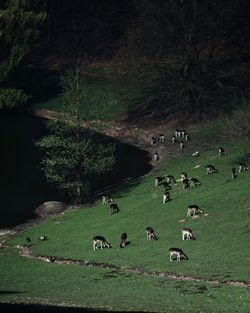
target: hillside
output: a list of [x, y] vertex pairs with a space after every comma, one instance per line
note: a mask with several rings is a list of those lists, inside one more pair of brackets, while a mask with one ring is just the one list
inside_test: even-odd
[[[100, 199], [93, 206], [70, 212], [66, 212], [27, 229], [10, 238], [1, 245], [1, 302], [36, 303], [48, 305], [75, 306], [121, 311], [178, 312], [249, 312], [250, 273], [249, 268], [249, 217], [250, 211], [249, 188], [250, 184], [249, 172], [237, 173], [237, 179], [231, 180], [231, 168], [243, 160], [243, 143], [237, 143], [220, 137], [221, 123], [217, 120], [203, 126], [190, 128], [191, 141], [187, 143], [187, 153], [178, 153], [161, 160], [150, 173], [111, 191], [111, 196], [120, 208], [120, 213], [109, 215], [109, 204], [102, 205]], [[170, 191], [172, 201], [162, 204], [163, 186], [154, 187], [155, 176], [174, 175], [178, 181]], [[180, 173], [186, 171], [189, 177], [196, 177], [202, 182], [201, 186], [183, 190], [180, 181]], [[171, 246], [181, 248], [189, 257], [188, 261], [170, 262], [168, 250]], [[92, 250], [92, 238], [97, 235], [104, 236], [112, 245], [112, 249]], [[196, 218], [187, 218], [187, 206], [196, 203], [205, 213]], [[191, 228], [197, 240], [182, 241], [181, 232], [182, 227]], [[147, 241], [145, 229], [148, 225], [153, 227], [160, 240]], [[127, 232], [129, 243], [124, 250], [119, 248], [120, 234]], [[220, 170], [218, 174], [206, 175], [204, 165], [211, 164]], [[161, 152], [164, 148], [178, 151], [177, 147], [171, 148], [169, 136], [167, 145], [161, 144]], [[218, 157], [218, 149], [222, 145], [229, 154]], [[200, 150], [200, 157], [192, 158], [190, 151]], [[39, 236], [48, 236], [48, 241], [38, 241]], [[27, 248], [26, 237], [30, 237], [32, 244]], [[54, 256], [54, 262], [43, 262]]]

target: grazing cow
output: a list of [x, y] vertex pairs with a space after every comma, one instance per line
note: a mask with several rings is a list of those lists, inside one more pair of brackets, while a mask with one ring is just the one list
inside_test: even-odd
[[218, 173], [219, 172], [218, 169], [217, 169], [212, 165], [207, 165], [205, 166], [206, 172], [207, 175], [215, 173]]
[[147, 227], [146, 229], [147, 239], [150, 240], [157, 240], [158, 238], [155, 234], [155, 233], [152, 227]]
[[111, 205], [110, 203], [110, 215], [115, 214], [113, 213], [118, 213], [120, 210], [116, 203], [112, 203]]
[[171, 263], [173, 260], [173, 256], [174, 258], [176, 255], [177, 261], [181, 262], [179, 261], [181, 261], [181, 257], [182, 257], [186, 260], [188, 260], [188, 257], [187, 256], [181, 249], [177, 248], [170, 248], [169, 251], [170, 259]]
[[172, 136], [172, 140], [171, 138], [172, 143], [176, 143], [177, 141], [176, 137], [174, 136]]
[[190, 139], [189, 133], [188, 135], [186, 132], [185, 137], [185, 141], [189, 141]]
[[162, 182], [164, 179], [164, 177], [159, 177], [161, 176], [155, 178], [155, 187], [159, 186]]
[[114, 201], [113, 200], [109, 195], [103, 195], [102, 198], [102, 204], [106, 204]]
[[179, 129], [177, 129], [176, 128], [175, 133], [174, 135], [176, 139], [179, 137]]
[[166, 182], [170, 184], [172, 183], [176, 184], [176, 180], [175, 180], [174, 176], [170, 175], [167, 175], [166, 178]]
[[46, 236], [40, 236], [39, 239], [40, 241], [44, 241], [48, 240], [48, 237]]
[[198, 205], [194, 204], [190, 205], [189, 205], [187, 209], [187, 217], [191, 217], [197, 215], [205, 213], [203, 212], [204, 211], [200, 209]]
[[165, 142], [165, 135], [163, 134], [159, 134], [159, 142]]
[[153, 137], [151, 139], [151, 145], [154, 145], [156, 143], [156, 139], [157, 138]]
[[201, 182], [196, 178], [191, 178], [189, 181], [191, 187], [195, 187], [201, 185]]
[[153, 157], [155, 163], [156, 162], [159, 160], [159, 155], [157, 151], [156, 150]]
[[184, 138], [185, 138], [186, 132], [187, 131], [183, 130], [181, 132], [181, 137]]
[[184, 142], [182, 140], [180, 143], [180, 149], [183, 150], [184, 148]]
[[127, 239], [127, 234], [126, 233], [122, 233], [121, 238], [120, 244], [120, 248], [125, 248]]
[[187, 179], [188, 177], [187, 173], [186, 172], [182, 172], [181, 175], [181, 180]]
[[195, 151], [192, 155], [194, 157], [199, 157], [200, 156], [199, 151]]
[[31, 243], [31, 239], [28, 237], [26, 237], [26, 241], [29, 243]]
[[170, 193], [167, 191], [165, 191], [163, 195], [163, 204], [164, 204], [170, 201], [171, 200], [170, 197]]
[[240, 173], [244, 172], [248, 170], [248, 168], [246, 164], [247, 163], [239, 163], [239, 168], [238, 169], [239, 173]]
[[182, 240], [195, 240], [194, 234], [193, 233], [191, 229], [187, 228], [183, 228], [182, 231]]
[[55, 257], [48, 256], [47, 258], [46, 256], [46, 261], [49, 262], [54, 263], [55, 261]]
[[219, 156], [223, 156], [227, 154], [227, 153], [224, 148], [219, 148], [218, 150], [218, 154]]
[[236, 173], [236, 169], [234, 166], [232, 169], [232, 179], [235, 179], [237, 177]]
[[93, 239], [93, 249], [94, 251], [98, 249], [97, 244], [100, 244], [100, 248], [102, 249], [107, 247], [108, 248], [112, 248], [111, 244], [108, 242], [107, 242], [105, 238], [101, 236], [94, 236]]
[[172, 189], [171, 185], [167, 182], [163, 182], [162, 185], [165, 190], [171, 190]]
[[177, 137], [180, 138], [181, 138], [182, 132], [181, 130], [178, 130], [178, 134]]
[[182, 180], [182, 185], [183, 189], [186, 189], [190, 187], [189, 180], [188, 178]]

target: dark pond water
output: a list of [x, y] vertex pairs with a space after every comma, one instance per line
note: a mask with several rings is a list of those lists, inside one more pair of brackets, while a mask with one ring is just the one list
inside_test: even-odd
[[[46, 133], [45, 124], [44, 120], [33, 116], [24, 112], [12, 113], [1, 113], [0, 118], [0, 194], [1, 198], [0, 207], [1, 216], [0, 221], [0, 228], [12, 227], [24, 222], [31, 218], [35, 218], [34, 209], [44, 202], [53, 200], [62, 201], [67, 200], [64, 194], [51, 186], [47, 183], [45, 178], [39, 168], [39, 164], [41, 159], [41, 154], [35, 146], [35, 141]], [[131, 146], [119, 143], [118, 146], [118, 163], [116, 164], [114, 172], [99, 179], [95, 185], [95, 189], [99, 189], [105, 186], [116, 183], [127, 177], [137, 177], [143, 175], [151, 169], [149, 162], [149, 157], [146, 152]]]

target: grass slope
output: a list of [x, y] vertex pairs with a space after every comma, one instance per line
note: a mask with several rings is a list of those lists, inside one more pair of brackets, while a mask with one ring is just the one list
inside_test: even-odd
[[[127, 112], [131, 103], [135, 97], [138, 97], [140, 92], [139, 93], [138, 89], [126, 82], [117, 81], [113, 79], [105, 77], [92, 78], [92, 77], [85, 76], [87, 87], [87, 98], [89, 99], [89, 103], [86, 103], [81, 106], [80, 115], [83, 120], [88, 116], [88, 119], [93, 119], [106, 120], [110, 121], [116, 119]], [[62, 100], [60, 95], [49, 100], [35, 105], [33, 109], [46, 109], [55, 111], [60, 112], [64, 112], [64, 108]]]
[[[249, 192], [250, 182], [249, 178], [250, 172], [240, 173], [235, 181], [231, 180], [231, 169], [237, 161], [242, 161], [242, 144], [229, 142], [220, 143], [228, 152], [228, 156], [217, 157], [217, 147], [209, 148], [201, 152], [201, 156], [197, 158], [179, 156], [169, 161], [163, 162], [149, 174], [136, 180], [111, 193], [121, 210], [118, 214], [110, 216], [108, 206], [97, 202], [96, 206], [74, 212], [67, 212], [28, 229], [8, 241], [10, 245], [25, 244], [25, 237], [29, 236], [34, 243], [32, 247], [32, 255], [47, 255], [109, 263], [126, 268], [130, 266], [137, 266], [149, 270], [163, 271], [225, 281], [230, 280], [242, 280], [250, 282], [249, 224], [250, 206]], [[5, 293], [1, 295], [0, 301], [15, 302], [34, 302], [56, 304], [78, 305], [86, 307], [99, 307], [115, 310], [135, 310], [159, 312], [249, 312], [250, 305], [249, 290], [220, 284], [216, 285], [201, 283], [172, 281], [163, 278], [149, 277], [133, 274], [121, 273], [93, 268], [86, 268], [70, 265], [47, 264], [40, 261], [24, 259], [19, 256], [10, 248], [0, 260], [1, 289], [20, 292], [11, 294]], [[172, 200], [166, 204], [162, 204], [163, 187], [154, 187], [154, 178], [159, 175], [173, 175], [179, 178], [182, 171], [186, 171], [189, 177], [198, 177], [203, 184], [199, 187], [183, 191], [179, 181], [170, 192]], [[189, 257], [189, 261], [177, 262], [169, 262], [168, 247], [180, 247]], [[186, 218], [187, 205], [196, 203], [209, 215], [195, 220]], [[111, 242], [113, 248], [93, 251], [91, 238], [95, 235], [101, 235]], [[194, 241], [181, 241], [181, 227], [190, 227], [198, 239]], [[159, 237], [159, 241], [147, 241], [145, 230], [147, 226], [153, 227]], [[119, 249], [119, 239], [122, 232], [126, 232], [131, 243], [124, 249]], [[219, 173], [207, 176], [203, 168], [209, 163], [219, 169]], [[48, 235], [49, 241], [39, 242], [37, 238], [42, 235]]]

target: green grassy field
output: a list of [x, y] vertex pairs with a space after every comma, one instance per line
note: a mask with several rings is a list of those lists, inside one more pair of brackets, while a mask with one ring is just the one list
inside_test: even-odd
[[[121, 116], [127, 112], [134, 98], [139, 96], [140, 92], [133, 84], [133, 86], [126, 82], [117, 81], [113, 79], [105, 77], [92, 78], [92, 77], [85, 76], [87, 87], [87, 95], [89, 102], [81, 106], [80, 114], [82, 119], [86, 119], [86, 115], [90, 119], [108, 120], [108, 121], [116, 119]], [[39, 103], [34, 106], [34, 109], [46, 109], [55, 111], [60, 112], [64, 112], [64, 108], [61, 96], [57, 96], [45, 102]]]
[[[249, 243], [250, 225], [249, 221], [250, 211], [249, 189], [250, 185], [249, 172], [239, 174], [236, 180], [231, 180], [231, 167], [242, 160], [242, 143], [222, 142], [216, 146], [200, 151], [201, 156], [197, 158], [179, 156], [167, 161], [163, 161], [150, 173], [127, 184], [111, 193], [120, 208], [120, 213], [109, 216], [109, 205], [102, 205], [99, 199], [94, 206], [73, 212], [68, 212], [49, 219], [40, 224], [27, 229], [9, 240], [10, 248], [1, 248], [0, 271], [0, 290], [9, 292], [0, 294], [0, 302], [15, 302], [72, 305], [113, 310], [131, 310], [155, 312], [250, 312], [250, 289], [225, 285], [225, 281], [244, 281], [250, 283], [250, 260]], [[27, 236], [33, 240], [32, 251], [33, 256], [43, 255], [108, 263], [123, 268], [118, 271], [73, 265], [62, 265], [54, 263], [47, 263], [34, 259], [28, 259], [18, 256], [15, 245], [25, 245]], [[172, 200], [168, 203], [162, 204], [163, 187], [154, 187], [154, 177], [161, 175], [173, 175], [179, 180], [181, 171], [186, 171], [189, 177], [198, 177], [203, 185], [187, 190], [182, 190], [180, 181], [170, 191]], [[145, 270], [175, 273], [201, 278], [201, 282], [177, 281], [162, 277], [146, 276], [127, 272], [128, 267], [138, 267]], [[170, 262], [168, 252], [169, 247], [180, 247], [189, 257], [188, 261]], [[112, 245], [112, 249], [92, 250], [92, 237], [96, 235], [103, 235]], [[194, 220], [186, 217], [187, 205], [198, 204], [208, 215]], [[181, 227], [190, 227], [198, 240], [192, 241], [181, 241]], [[147, 241], [145, 229], [148, 225], [153, 227], [159, 238], [159, 241]], [[119, 248], [120, 234], [126, 232], [131, 243], [124, 249]], [[207, 176], [203, 167], [209, 163], [219, 169], [219, 173]], [[229, 152], [225, 157], [217, 157], [217, 151], [220, 144]], [[42, 235], [48, 236], [49, 240], [41, 242], [37, 239]], [[210, 279], [219, 280], [219, 284], [204, 282]], [[210, 125], [208, 129], [213, 133], [214, 127]], [[191, 138], [198, 138], [197, 132]], [[205, 133], [204, 128], [200, 133]]]

